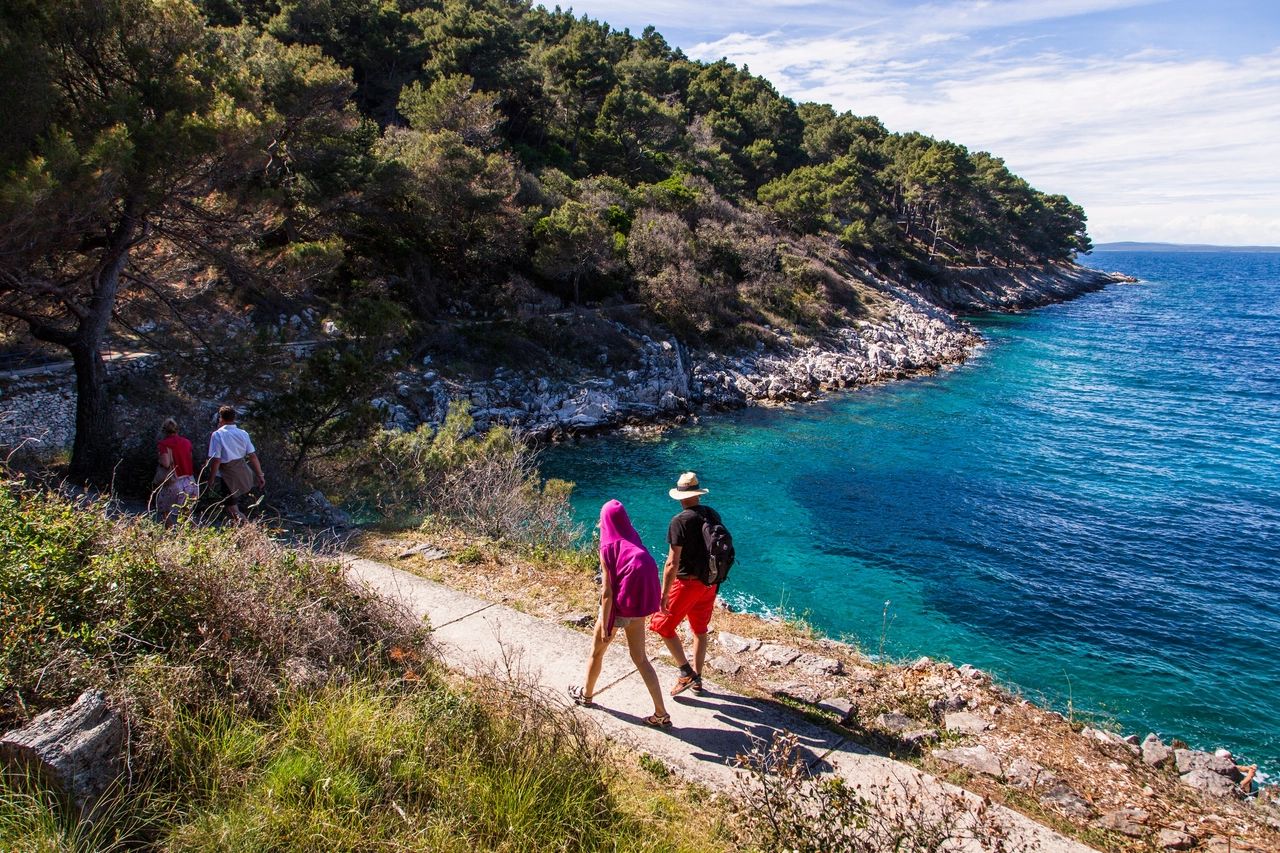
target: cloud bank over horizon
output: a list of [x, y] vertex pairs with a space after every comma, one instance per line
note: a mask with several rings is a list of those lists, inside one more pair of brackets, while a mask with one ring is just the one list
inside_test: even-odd
[[795, 100], [824, 102], [860, 115], [877, 115], [891, 131], [915, 130], [996, 154], [1040, 190], [1065, 194], [1086, 209], [1095, 243], [1128, 240], [1280, 246], [1280, 13], [1264, 3], [1225, 3], [1210, 13], [1191, 3], [1138, 0], [1005, 0], [927, 3], [706, 1], [699, 5], [600, 0], [577, 10], [637, 30], [650, 22], [693, 58], [711, 61], [724, 57], [766, 77]]

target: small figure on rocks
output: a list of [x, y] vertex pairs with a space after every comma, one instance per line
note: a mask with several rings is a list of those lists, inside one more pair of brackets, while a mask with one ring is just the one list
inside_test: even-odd
[[174, 418], [168, 418], [163, 421], [161, 429], [164, 437], [158, 444], [158, 465], [154, 482], [158, 489], [156, 494], [157, 508], [166, 529], [171, 529], [181, 515], [188, 514], [194, 507], [199, 497], [199, 488], [194, 478], [190, 441], [180, 435], [178, 424]]
[[236, 425], [237, 412], [232, 406], [222, 406], [219, 411], [219, 428], [211, 434], [208, 454], [210, 463], [210, 489], [214, 484], [215, 479], [221, 478], [227, 511], [236, 523], [247, 520], [239, 508], [239, 503], [253, 488], [255, 474], [257, 488], [265, 488], [265, 479], [254, 446], [247, 432]]
[[635, 530], [623, 505], [618, 500], [611, 500], [602, 507], [600, 518], [600, 557], [602, 572], [601, 604], [594, 631], [594, 642], [583, 687], [571, 686], [568, 692], [578, 706], [592, 707], [595, 687], [602, 668], [604, 654], [618, 627], [623, 630], [631, 658], [650, 693], [654, 704], [654, 713], [642, 721], [648, 726], [665, 729], [673, 724], [666, 710], [658, 677], [646, 653], [644, 618], [658, 611], [660, 594], [657, 565]]
[[[660, 612], [651, 618], [649, 628], [661, 637], [680, 670], [680, 676], [670, 692], [674, 696], [692, 688], [696, 694], [703, 692], [702, 674], [707, 651], [709, 625], [718, 589], [733, 561], [732, 543], [719, 515], [714, 509], [700, 504], [700, 498], [709, 491], [701, 488], [696, 473], [686, 472], [679, 477], [676, 488], [669, 490], [669, 496], [681, 503], [682, 509], [670, 522], [667, 538], [669, 550], [664, 569]], [[682, 643], [675, 632], [686, 616], [694, 636], [694, 665], [690, 665]], [[709, 552], [709, 541], [712, 547], [723, 552], [718, 556]]]

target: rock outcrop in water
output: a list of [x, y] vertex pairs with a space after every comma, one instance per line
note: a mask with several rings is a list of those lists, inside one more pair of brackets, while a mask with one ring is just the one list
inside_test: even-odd
[[1067, 264], [1059, 264], [1042, 267], [1010, 268], [991, 267], [951, 270], [942, 280], [921, 282], [913, 288], [935, 304], [953, 312], [966, 313], [991, 310], [1022, 310], [1070, 300], [1087, 293], [1103, 289], [1108, 283], [1135, 282], [1134, 278], [1120, 274], [1102, 273], [1087, 267]]

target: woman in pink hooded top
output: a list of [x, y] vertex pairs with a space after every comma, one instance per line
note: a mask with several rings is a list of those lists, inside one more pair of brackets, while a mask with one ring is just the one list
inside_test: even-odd
[[661, 587], [657, 565], [632, 525], [623, 505], [618, 500], [611, 500], [602, 507], [600, 519], [600, 555], [602, 570], [602, 587], [601, 606], [594, 633], [594, 642], [584, 687], [569, 687], [569, 693], [576, 703], [585, 707], [593, 707], [593, 692], [601, 670], [604, 654], [618, 627], [623, 630], [631, 657], [653, 699], [655, 712], [643, 720], [646, 725], [663, 728], [671, 726], [656, 673], [647, 655], [645, 645], [645, 618], [659, 610], [661, 595]]

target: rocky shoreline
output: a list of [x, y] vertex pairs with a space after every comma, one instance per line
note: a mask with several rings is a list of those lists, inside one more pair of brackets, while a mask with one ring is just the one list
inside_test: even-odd
[[441, 423], [452, 400], [468, 400], [479, 430], [501, 423], [534, 442], [544, 443], [623, 429], [686, 422], [695, 412], [733, 410], [761, 404], [781, 404], [819, 399], [825, 391], [858, 387], [934, 372], [946, 365], [962, 363], [983, 338], [953, 311], [1020, 310], [1068, 300], [1132, 278], [1069, 264], [1042, 268], [960, 271], [943, 282], [906, 285], [878, 279], [876, 284], [887, 306], [877, 319], [867, 319], [834, 331], [825, 342], [799, 343], [785, 331], [766, 329], [775, 337], [772, 348], [758, 342], [755, 353], [737, 354], [687, 350], [676, 340], [654, 340], [645, 335], [632, 335], [622, 323], [614, 323], [619, 332], [633, 336], [641, 349], [638, 368], [614, 372], [607, 364], [568, 380], [552, 380], [529, 371], [498, 368], [492, 380], [447, 380], [429, 366], [400, 373], [395, 398], [374, 401], [387, 411], [387, 427], [405, 429]]
[[[1071, 299], [1132, 278], [1074, 265], [949, 271], [942, 281], [905, 284], [873, 278], [884, 305], [877, 316], [834, 331], [822, 342], [799, 341], [786, 331], [766, 328], [773, 340], [768, 348], [761, 341], [754, 352], [736, 354], [689, 350], [674, 339], [655, 340], [614, 321], [619, 332], [634, 340], [638, 353], [633, 367], [615, 370], [605, 361], [570, 378], [554, 379], [531, 371], [499, 366], [489, 379], [445, 377], [430, 358], [396, 375], [395, 393], [372, 401], [384, 411], [386, 428], [409, 430], [423, 424], [439, 426], [453, 401], [468, 400], [479, 431], [504, 424], [532, 443], [550, 443], [580, 436], [685, 423], [695, 413], [817, 400], [827, 391], [853, 388], [935, 372], [943, 366], [962, 363], [983, 338], [956, 313], [1027, 309]], [[75, 377], [51, 371], [4, 387], [0, 407], [0, 445], [13, 446], [26, 438], [51, 451], [69, 446], [74, 435]], [[129, 365], [128, 370], [145, 370], [155, 361], [143, 360]]]

